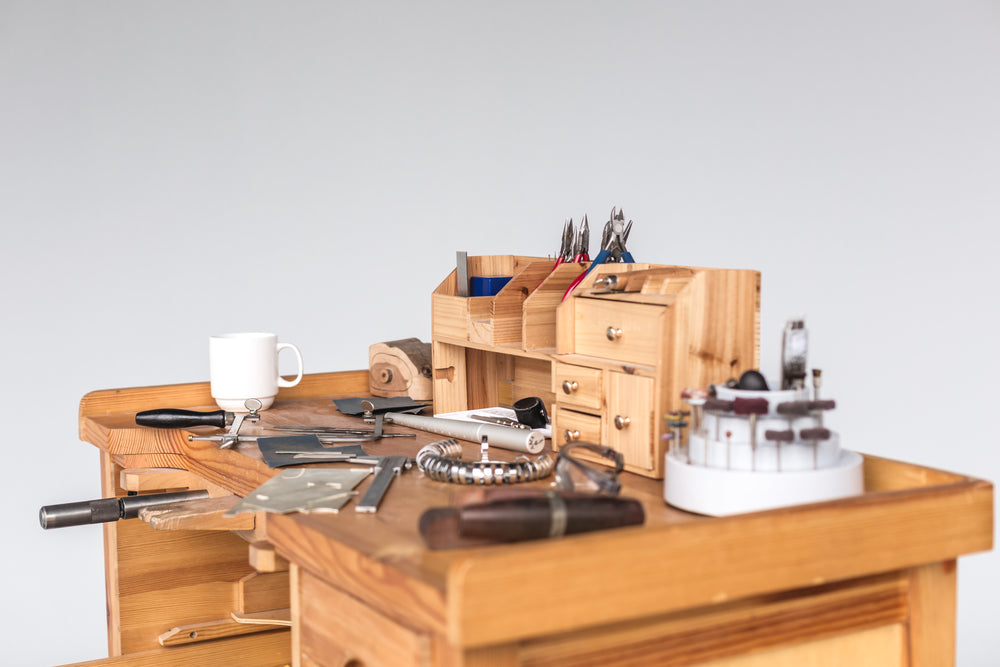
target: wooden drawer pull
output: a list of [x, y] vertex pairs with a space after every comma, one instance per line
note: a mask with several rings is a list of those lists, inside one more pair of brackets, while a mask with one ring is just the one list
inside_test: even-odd
[[566, 429], [564, 432], [564, 438], [567, 443], [576, 441], [580, 439], [580, 434], [579, 430], [574, 430]]
[[629, 426], [631, 422], [630, 418], [626, 416], [617, 415], [614, 419], [614, 424], [617, 429], [621, 430]]
[[571, 394], [575, 392], [579, 389], [579, 385], [577, 381], [566, 380], [562, 384], [562, 390], [567, 394]]
[[613, 341], [620, 339], [622, 335], [622, 330], [619, 328], [611, 327], [609, 326], [606, 331], [606, 335], [608, 340]]

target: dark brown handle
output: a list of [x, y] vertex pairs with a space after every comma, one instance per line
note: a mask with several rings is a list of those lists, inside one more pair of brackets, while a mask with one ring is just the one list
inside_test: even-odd
[[460, 537], [507, 542], [545, 538], [563, 534], [567, 535], [617, 527], [642, 524], [644, 520], [644, 512], [641, 503], [632, 499], [596, 496], [584, 498], [559, 498], [554, 502], [547, 497], [513, 499], [466, 506], [459, 509], [458, 528]]

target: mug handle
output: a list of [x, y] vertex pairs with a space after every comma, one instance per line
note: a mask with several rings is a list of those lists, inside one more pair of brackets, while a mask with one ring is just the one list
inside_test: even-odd
[[296, 385], [301, 381], [303, 374], [303, 363], [302, 356], [299, 350], [295, 345], [287, 343], [278, 343], [276, 346], [276, 356], [282, 349], [289, 349], [293, 351], [296, 357], [298, 364], [298, 373], [294, 380], [287, 380], [278, 375], [277, 382], [277, 387], [291, 387]]

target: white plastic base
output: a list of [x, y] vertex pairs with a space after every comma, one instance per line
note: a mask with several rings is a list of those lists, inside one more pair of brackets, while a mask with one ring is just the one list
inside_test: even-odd
[[769, 472], [719, 469], [689, 463], [678, 455], [668, 454], [666, 458], [664, 497], [668, 504], [687, 511], [712, 516], [724, 516], [847, 497], [863, 493], [863, 457], [855, 452], [841, 450], [839, 460], [825, 468], [782, 472]]

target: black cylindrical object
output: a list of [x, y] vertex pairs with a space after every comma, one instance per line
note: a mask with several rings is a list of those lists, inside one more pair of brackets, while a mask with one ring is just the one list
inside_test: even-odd
[[44, 529], [109, 522], [124, 518], [135, 518], [143, 507], [147, 507], [190, 500], [206, 498], [210, 495], [204, 490], [116, 497], [46, 506], [40, 507], [39, 516], [40, 525]]
[[564, 498], [554, 495], [550, 496], [505, 500], [461, 507], [458, 513], [459, 536], [467, 538], [482, 538], [505, 542], [547, 538], [611, 528], [643, 524], [644, 512], [641, 503], [632, 499], [602, 496]]
[[543, 401], [538, 397], [528, 397], [517, 400], [513, 405], [513, 408], [518, 421], [522, 424], [526, 425], [533, 429], [545, 428], [548, 423], [548, 416]]
[[232, 415], [220, 410], [209, 412], [202, 412], [187, 410], [167, 408], [143, 411], [136, 414], [135, 421], [137, 425], [161, 428], [185, 428], [199, 426], [214, 426], [220, 428], [224, 428], [232, 422]]

